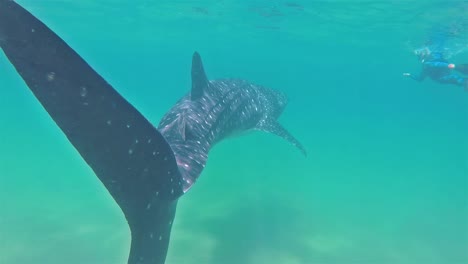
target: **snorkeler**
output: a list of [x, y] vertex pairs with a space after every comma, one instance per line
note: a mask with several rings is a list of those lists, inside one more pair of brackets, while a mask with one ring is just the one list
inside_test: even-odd
[[468, 65], [466, 64], [456, 65], [447, 61], [443, 56], [441, 52], [432, 52], [427, 48], [423, 48], [415, 51], [415, 55], [417, 55], [422, 64], [422, 70], [420, 74], [416, 76], [414, 76], [409, 73], [403, 73], [403, 75], [411, 78], [418, 81], [421, 81], [428, 77], [437, 82], [445, 84], [452, 84], [464, 87], [465, 90], [468, 91], [468, 77], [463, 76], [453, 71], [457, 71], [464, 74], [468, 74]]

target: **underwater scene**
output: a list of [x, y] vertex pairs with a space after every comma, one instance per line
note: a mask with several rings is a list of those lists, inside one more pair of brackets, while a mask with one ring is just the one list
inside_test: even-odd
[[0, 0], [0, 264], [261, 264], [468, 264], [468, 0], [253, 0], [245, 1], [223, 0]]

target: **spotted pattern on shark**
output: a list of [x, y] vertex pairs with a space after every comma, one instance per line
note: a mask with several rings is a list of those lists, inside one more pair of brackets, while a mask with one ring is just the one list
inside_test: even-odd
[[194, 53], [192, 63], [192, 83], [197, 85], [192, 85], [192, 90], [175, 104], [161, 120], [158, 129], [169, 143], [174, 152], [182, 179], [183, 192], [187, 192], [200, 175], [207, 161], [209, 151], [219, 141], [238, 132], [257, 129], [274, 133], [288, 140], [305, 154], [305, 148], [276, 121], [287, 104], [287, 98], [283, 93], [239, 79], [223, 79], [207, 81], [199, 53]]

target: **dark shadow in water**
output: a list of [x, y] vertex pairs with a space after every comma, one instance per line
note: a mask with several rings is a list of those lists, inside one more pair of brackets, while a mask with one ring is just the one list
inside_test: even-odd
[[274, 257], [276, 252], [281, 252], [293, 257], [303, 263], [311, 263], [314, 253], [304, 242], [307, 235], [311, 228], [312, 223], [308, 222], [309, 218], [305, 217], [302, 212], [277, 199], [268, 199], [264, 198], [260, 201], [245, 201], [249, 203], [237, 208], [232, 208], [231, 213], [227, 217], [218, 219], [214, 221], [208, 221], [202, 224], [204, 228], [202, 232], [208, 233], [217, 240], [216, 246], [212, 258], [212, 263], [235, 264], [242, 263], [244, 264], [253, 263], [252, 256], [258, 255], [261, 252], [272, 252]]
[[304, 6], [301, 5], [295, 2], [285, 2], [284, 5], [289, 8], [295, 9], [299, 11], [303, 11], [304, 10]]
[[210, 13], [207, 8], [201, 7], [192, 7], [192, 11], [195, 13], [201, 14], [204, 15], [210, 15]]

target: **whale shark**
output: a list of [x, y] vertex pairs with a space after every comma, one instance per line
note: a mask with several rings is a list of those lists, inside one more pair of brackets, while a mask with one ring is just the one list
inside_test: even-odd
[[208, 79], [198, 52], [193, 53], [191, 70], [192, 88], [162, 118], [157, 128], [152, 124], [108, 83], [62, 39], [32, 14], [12, 0], [0, 0], [0, 47], [13, 66], [40, 103], [105, 187], [121, 209], [128, 223], [131, 234], [131, 243], [128, 264], [161, 264], [165, 262], [178, 199], [192, 187], [205, 167], [210, 149], [220, 141], [239, 132], [253, 130], [265, 131], [282, 137], [306, 155], [305, 147], [277, 122], [287, 103], [286, 96], [280, 92], [239, 79]]

